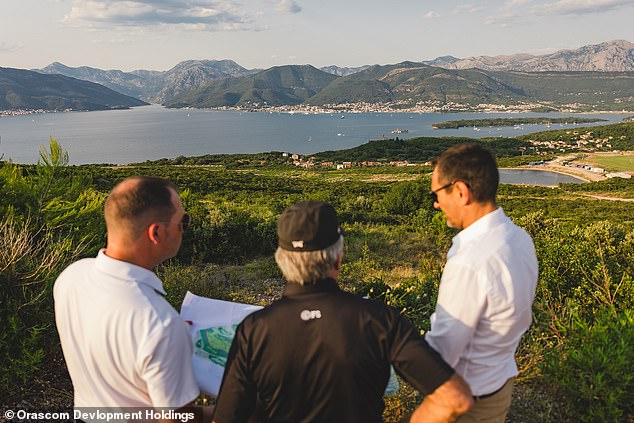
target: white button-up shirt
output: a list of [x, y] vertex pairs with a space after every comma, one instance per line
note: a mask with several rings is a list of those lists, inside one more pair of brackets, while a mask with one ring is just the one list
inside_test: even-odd
[[538, 273], [538, 266], [534, 246], [531, 238], [525, 231], [517, 226], [498, 208], [470, 225], [453, 238], [453, 243], [447, 255], [447, 261], [441, 280], [435, 312], [431, 318], [431, 329], [426, 335], [427, 340], [471, 387], [473, 395], [484, 395], [496, 391], [511, 377], [518, 375], [514, 355], [522, 335], [530, 325], [532, 316], [531, 307], [534, 299]]
[[154, 273], [144, 268], [108, 257], [102, 249], [96, 258], [84, 259], [72, 264], [60, 274], [54, 286], [55, 312], [57, 326], [66, 363], [73, 383], [75, 407], [182, 407], [196, 398], [199, 392], [192, 369], [192, 342], [186, 324], [164, 298], [165, 292], [161, 281]]

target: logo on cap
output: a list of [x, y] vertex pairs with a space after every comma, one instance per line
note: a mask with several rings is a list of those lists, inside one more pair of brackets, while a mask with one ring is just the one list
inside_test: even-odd
[[307, 321], [315, 319], [319, 319], [321, 318], [321, 314], [320, 310], [302, 310], [300, 314], [300, 318], [304, 321]]
[[304, 241], [302, 240], [298, 240], [300, 241], [292, 241], [293, 248], [304, 248]]

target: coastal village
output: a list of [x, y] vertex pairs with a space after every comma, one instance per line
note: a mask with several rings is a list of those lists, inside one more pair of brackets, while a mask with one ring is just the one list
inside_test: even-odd
[[[534, 161], [529, 163], [530, 167], [570, 174], [589, 180], [602, 180], [608, 178], [620, 178], [631, 179], [633, 174], [625, 172], [608, 172], [604, 169], [587, 163], [582, 160], [590, 153], [603, 152], [616, 155], [626, 153], [615, 150], [611, 150], [614, 137], [610, 136], [606, 138], [594, 138], [592, 130], [580, 131], [566, 131], [567, 138], [546, 141], [528, 140], [532, 145], [530, 153], [536, 155], [549, 156], [558, 155], [555, 159]], [[381, 166], [400, 167], [431, 166], [430, 162], [419, 163], [407, 160], [395, 161], [363, 161], [359, 162], [349, 161], [336, 162], [330, 161], [318, 161], [314, 156], [286, 152], [281, 155], [288, 159], [289, 163], [300, 168], [308, 169], [317, 167], [321, 168], [346, 169], [354, 167], [377, 167]], [[397, 130], [392, 133], [407, 133], [406, 130]], [[619, 139], [625, 139], [624, 135]]]

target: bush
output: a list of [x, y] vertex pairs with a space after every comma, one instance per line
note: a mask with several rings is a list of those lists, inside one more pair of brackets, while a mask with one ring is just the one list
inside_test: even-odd
[[437, 286], [434, 282], [412, 278], [404, 280], [397, 287], [391, 287], [385, 283], [382, 279], [376, 278], [358, 287], [355, 292], [358, 295], [367, 296], [368, 298], [378, 300], [398, 310], [412, 321], [415, 326], [424, 330], [429, 330], [429, 319], [434, 310], [437, 294]]
[[385, 195], [382, 201], [383, 208], [388, 214], [403, 215], [408, 215], [418, 210], [422, 204], [428, 208], [431, 200], [427, 199], [427, 191], [430, 187], [421, 179], [415, 181], [401, 182], [393, 185]]
[[103, 197], [88, 188], [86, 180], [67, 171], [68, 154], [51, 138], [48, 150], [41, 148], [40, 160], [36, 166], [24, 167], [5, 162], [0, 170], [0, 226], [0, 329], [0, 390], [5, 391], [17, 384], [26, 382], [42, 365], [46, 352], [45, 345], [55, 345], [52, 325], [41, 323], [51, 321], [53, 313], [51, 290], [54, 280], [64, 267], [103, 237], [100, 214]]
[[222, 263], [239, 263], [245, 259], [273, 253], [277, 245], [276, 218], [272, 212], [263, 211], [259, 213], [249, 209], [225, 204], [218, 206], [208, 201], [202, 202], [185, 192], [181, 195], [186, 208], [193, 218], [193, 224], [184, 239], [178, 257], [181, 261], [193, 263], [203, 263], [207, 262]]
[[10, 215], [0, 221], [0, 328], [0, 360], [3, 364], [0, 368], [0, 390], [7, 390], [18, 382], [24, 383], [41, 366], [44, 355], [43, 339], [51, 325], [40, 323], [50, 321], [52, 313], [52, 304], [50, 300], [52, 283], [63, 267], [73, 259], [82, 250], [81, 246], [75, 246], [70, 239], [56, 236], [49, 231], [32, 232], [29, 218], [17, 223]]
[[570, 305], [569, 310], [569, 324], [560, 324], [558, 328], [562, 337], [560, 345], [547, 356], [544, 365], [544, 374], [547, 380], [561, 387], [573, 407], [575, 417], [582, 422], [616, 422], [627, 416], [631, 417], [634, 409], [634, 310], [626, 310], [617, 314], [613, 308], [605, 307], [595, 313], [592, 323], [583, 318], [577, 307]]

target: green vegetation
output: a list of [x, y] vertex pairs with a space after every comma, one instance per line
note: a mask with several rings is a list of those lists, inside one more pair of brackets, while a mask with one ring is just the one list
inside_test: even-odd
[[[62, 268], [78, 257], [94, 256], [104, 242], [105, 229], [100, 211], [107, 192], [122, 178], [139, 174], [167, 177], [182, 189], [183, 204], [195, 220], [177, 257], [157, 269], [168, 293], [167, 299], [178, 309], [187, 290], [214, 298], [265, 305], [281, 295], [283, 281], [271, 255], [276, 247], [276, 218], [285, 207], [300, 200], [313, 199], [331, 202], [339, 212], [345, 232], [345, 255], [340, 277], [342, 288], [385, 302], [399, 309], [423, 330], [428, 329], [446, 253], [456, 232], [447, 227], [442, 214], [434, 210], [428, 196], [430, 167], [398, 168], [388, 167], [315, 170], [298, 169], [279, 162], [279, 153], [173, 159], [124, 167], [68, 166], [65, 153], [53, 139], [37, 166], [20, 166], [4, 162], [0, 168], [0, 323], [1, 397], [14, 406], [20, 402], [19, 392], [28, 391], [36, 374], [41, 378], [48, 367], [63, 365], [50, 358], [59, 353], [52, 311], [51, 285]], [[634, 219], [629, 202], [590, 199], [587, 194], [607, 194], [611, 197], [634, 198], [634, 180], [610, 180], [601, 182], [548, 188], [502, 185], [499, 191], [499, 205], [534, 237], [540, 268], [534, 323], [521, 344], [518, 358], [520, 377], [511, 414], [513, 422], [554, 421], [626, 421], [634, 416], [632, 337], [634, 298]], [[460, 139], [420, 139], [416, 140], [371, 142], [361, 149], [320, 153], [320, 159], [393, 160], [401, 158], [426, 160]], [[393, 422], [406, 415], [421, 398], [407, 385], [400, 393], [387, 399], [386, 421]], [[485, 141], [496, 151], [502, 163], [534, 159], [519, 152], [525, 141], [509, 139]]]
[[62, 111], [67, 109], [78, 110], [99, 110], [129, 108], [134, 106], [147, 105], [144, 101], [129, 97], [97, 84], [60, 75], [46, 75], [31, 71], [25, 70], [0, 67], [0, 110], [21, 109], [38, 109]]
[[557, 118], [542, 117], [538, 118], [500, 118], [486, 119], [464, 120], [456, 120], [443, 122], [431, 125], [434, 129], [457, 129], [462, 127], [479, 126], [511, 126], [523, 124], [540, 124], [547, 125], [555, 123], [591, 123], [603, 121], [607, 121], [604, 119], [571, 117], [565, 118]]
[[510, 157], [522, 155], [520, 148], [528, 148], [532, 145], [525, 141], [509, 138], [486, 138], [477, 140], [464, 137], [447, 137], [441, 138], [421, 137], [404, 140], [395, 139], [371, 141], [358, 147], [342, 150], [321, 152], [313, 155], [318, 161], [347, 161], [358, 162], [369, 161], [386, 162], [400, 160], [408, 160], [412, 162], [426, 162], [436, 157], [447, 148], [452, 145], [466, 142], [481, 143], [495, 153], [497, 157]]
[[618, 155], [602, 156], [596, 155], [591, 158], [592, 162], [596, 163], [601, 166], [609, 170], [616, 171], [625, 171], [634, 172], [634, 154], [630, 154], [628, 155]]
[[633, 106], [632, 93], [634, 86], [631, 82], [634, 77], [634, 72], [503, 72], [491, 71], [490, 76], [499, 80], [502, 84], [518, 88], [528, 98], [539, 99], [550, 106], [566, 104], [579, 105], [579, 111], [610, 110], [614, 111], [631, 110]]
[[592, 146], [593, 150], [584, 150], [587, 151], [625, 151], [634, 150], [634, 122], [625, 122], [616, 124], [601, 126], [589, 127], [580, 127], [540, 132], [524, 135], [517, 138], [532, 143], [538, 143], [557, 142], [566, 147], [566, 151], [582, 151], [580, 146]]
[[617, 111], [634, 108], [632, 98], [634, 94], [634, 72], [518, 72], [488, 71], [477, 69], [450, 70], [407, 61], [401, 63], [383, 66], [375, 65], [356, 73], [343, 77], [338, 77], [308, 66], [282, 66], [264, 70], [254, 75], [212, 81], [207, 85], [176, 97], [167, 102], [167, 107], [219, 107], [224, 106], [263, 107], [269, 105], [292, 105], [301, 104], [321, 106], [326, 105], [356, 103], [391, 103], [394, 109], [412, 107], [421, 102], [440, 105], [454, 102], [455, 109], [467, 108], [471, 105], [486, 103], [491, 104], [514, 105], [534, 103], [537, 109], [546, 111], [574, 107], [580, 111], [609, 110]]
[[239, 78], [231, 78], [214, 81], [200, 89], [178, 95], [166, 102], [166, 107], [183, 107], [187, 106], [196, 107], [239, 106], [292, 105], [300, 104], [320, 91], [337, 77], [308, 65], [300, 66], [289, 65], [270, 68], [253, 75], [249, 75]]

